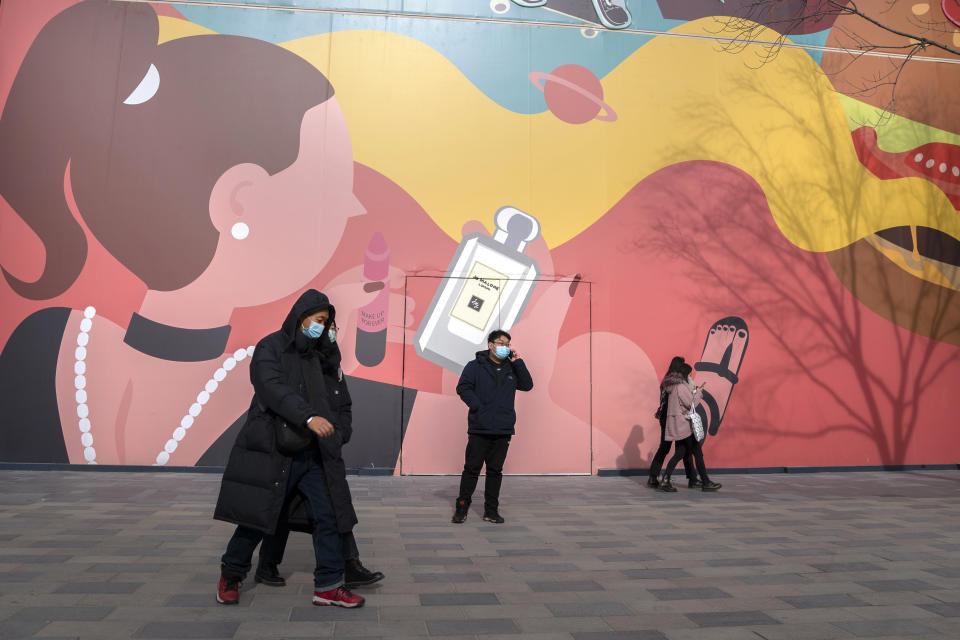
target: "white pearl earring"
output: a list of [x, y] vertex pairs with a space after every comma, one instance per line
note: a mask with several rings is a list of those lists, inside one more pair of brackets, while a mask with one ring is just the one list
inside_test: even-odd
[[242, 240], [248, 236], [250, 231], [249, 226], [245, 223], [241, 222], [237, 222], [232, 226], [231, 230], [231, 234], [235, 239]]

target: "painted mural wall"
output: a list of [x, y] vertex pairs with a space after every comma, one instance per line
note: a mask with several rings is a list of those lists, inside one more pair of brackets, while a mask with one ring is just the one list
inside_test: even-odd
[[[354, 402], [354, 439], [344, 451], [348, 466], [416, 473], [459, 473], [466, 437], [466, 408], [453, 391], [460, 371], [493, 328], [504, 327], [532, 373], [535, 389], [518, 397], [519, 422], [505, 471], [516, 473], [590, 473], [604, 468], [645, 468], [659, 443], [658, 384], [672, 355], [685, 355], [707, 389], [699, 409], [709, 432], [704, 451], [711, 468], [956, 463], [960, 458], [957, 382], [960, 378], [960, 64], [915, 60], [905, 66], [893, 95], [885, 82], [863, 87], [892, 68], [890, 59], [839, 53], [867, 28], [847, 16], [814, 21], [773, 57], [763, 45], [726, 46], [715, 37], [748, 2], [662, 0], [598, 3], [587, 0], [437, 2], [389, 6], [397, 15], [364, 14], [380, 3], [323, 3], [301, 0], [290, 10], [94, 0], [5, 0], [0, 8], [0, 391], [0, 462], [186, 466], [223, 464], [252, 396], [247, 367], [257, 339], [279, 328], [294, 299], [309, 286], [325, 291], [337, 307], [338, 339]], [[960, 41], [960, 18], [948, 1], [882, 3], [886, 21]], [[773, 19], [752, 32], [761, 40], [777, 40]]]

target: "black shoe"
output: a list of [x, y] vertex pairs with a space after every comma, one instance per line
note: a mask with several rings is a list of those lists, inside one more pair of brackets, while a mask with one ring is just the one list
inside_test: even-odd
[[505, 522], [504, 518], [496, 511], [486, 511], [482, 520], [493, 523], [501, 524]]
[[664, 476], [659, 485], [658, 490], [665, 492], [676, 492], [677, 490], [671, 483], [670, 477]]
[[698, 479], [696, 480], [692, 480], [688, 481], [688, 488], [692, 489], [701, 488], [703, 487], [703, 483]]
[[655, 476], [649, 476], [647, 481], [646, 486], [650, 488], [657, 488], [661, 485], [658, 480]]
[[703, 483], [702, 489], [704, 492], [711, 491], [716, 491], [720, 489], [722, 485], [720, 483], [716, 483], [708, 480]]
[[459, 524], [464, 522], [467, 517], [470, 504], [464, 500], [458, 500], [456, 504], [455, 512], [450, 522]]
[[260, 561], [256, 570], [254, 578], [255, 582], [274, 587], [282, 587], [286, 585], [285, 579], [279, 574], [277, 565]]
[[344, 581], [344, 588], [351, 589], [371, 585], [383, 579], [384, 573], [377, 571], [371, 571], [364, 567], [359, 560], [349, 560], [345, 562]]

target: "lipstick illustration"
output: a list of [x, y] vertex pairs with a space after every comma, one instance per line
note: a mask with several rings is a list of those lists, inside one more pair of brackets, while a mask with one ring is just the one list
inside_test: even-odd
[[377, 366], [385, 358], [385, 353], [390, 290], [388, 279], [389, 273], [389, 248], [381, 232], [376, 232], [372, 237], [365, 252], [363, 274], [366, 281], [364, 287], [365, 291], [375, 290], [379, 284], [379, 292], [373, 300], [358, 311], [355, 353], [360, 364], [369, 367]]

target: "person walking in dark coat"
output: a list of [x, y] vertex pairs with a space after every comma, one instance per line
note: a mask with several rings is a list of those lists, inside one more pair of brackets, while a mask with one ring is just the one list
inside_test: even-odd
[[[290, 530], [311, 533], [313, 528], [303, 499], [296, 499], [300, 494], [296, 493], [289, 502], [274, 534], [265, 536], [260, 546], [259, 559], [254, 581], [269, 586], [285, 587], [285, 579], [280, 575], [278, 565], [282, 562]], [[342, 438], [342, 445], [346, 445], [352, 437], [352, 401], [346, 380], [341, 369], [341, 352], [336, 342], [337, 324], [331, 320], [327, 329], [327, 339], [319, 343], [320, 358], [331, 411], [336, 417], [334, 423]], [[344, 586], [348, 589], [371, 585], [383, 579], [385, 575], [379, 571], [369, 571], [360, 561], [359, 550], [352, 530], [341, 535], [341, 552], [345, 563]]]
[[[668, 398], [669, 394], [666, 388], [661, 383], [660, 390], [660, 402], [655, 416], [659, 422], [661, 434], [660, 444], [650, 464], [647, 486], [654, 489], [659, 487], [659, 477], [664, 461], [674, 442], [666, 439], [665, 434]], [[688, 486], [692, 489], [702, 487], [702, 483], [699, 479], [695, 470], [691, 451], [687, 450], [683, 458], [684, 470], [688, 480]], [[685, 363], [683, 356], [674, 356], [671, 361], [666, 375], [678, 374]]]
[[[325, 295], [312, 289], [303, 293], [288, 314], [280, 330], [263, 338], [256, 346], [249, 371], [255, 392], [246, 420], [231, 451], [222, 481], [214, 518], [238, 525], [221, 559], [221, 572], [216, 600], [224, 604], [237, 604], [241, 582], [250, 570], [253, 552], [265, 535], [275, 534], [287, 502], [298, 492], [304, 500], [311, 525], [315, 558], [313, 605], [362, 606], [365, 600], [343, 587], [344, 565], [341, 548], [341, 534], [351, 531], [357, 522], [341, 455], [343, 432], [335, 423], [337, 417], [330, 405], [318, 347], [327, 339], [327, 325], [335, 319], [335, 310]], [[280, 450], [282, 428], [308, 436], [297, 452]]]
[[458, 496], [452, 523], [462, 523], [466, 519], [482, 465], [486, 465], [484, 521], [503, 524], [504, 520], [499, 513], [499, 494], [502, 481], [502, 470], [511, 438], [515, 432], [516, 414], [514, 406], [516, 391], [530, 391], [533, 387], [533, 381], [523, 361], [515, 350], [511, 350], [511, 337], [506, 331], [494, 330], [488, 335], [488, 350], [476, 352], [476, 358], [464, 367], [456, 389], [461, 399], [468, 407], [468, 440]]
[[695, 409], [701, 398], [701, 392], [704, 385], [695, 385], [690, 378], [692, 367], [684, 362], [676, 373], [668, 373], [660, 385], [668, 391], [667, 414], [665, 433], [665, 440], [676, 442], [676, 447], [673, 455], [668, 462], [658, 489], [667, 492], [677, 492], [671, 482], [671, 475], [674, 468], [687, 451], [692, 451], [702, 483], [702, 491], [715, 491], [721, 488], [721, 484], [713, 482], [708, 477], [700, 443], [696, 438], [688, 415]]

